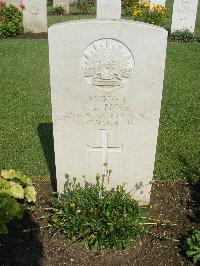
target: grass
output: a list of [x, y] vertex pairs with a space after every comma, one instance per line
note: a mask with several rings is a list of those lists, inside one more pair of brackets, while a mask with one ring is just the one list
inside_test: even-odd
[[183, 179], [184, 175], [183, 173], [184, 169], [181, 162], [181, 158], [185, 158], [190, 165], [197, 165], [199, 161], [199, 155], [200, 149], [199, 145], [200, 135], [200, 111], [199, 107], [200, 101], [200, 92], [199, 88], [200, 82], [199, 68], [200, 54], [200, 45], [196, 44], [184, 44], [170, 43], [168, 49], [163, 98], [161, 114], [159, 134], [156, 161], [154, 177], [160, 179]]
[[[46, 40], [6, 40], [0, 42], [0, 85], [1, 89], [0, 93], [1, 101], [0, 110], [1, 116], [0, 120], [1, 124], [0, 131], [0, 169], [11, 168], [22, 171], [31, 176], [49, 176], [49, 170], [48, 166], [52, 167], [52, 158], [53, 154], [52, 143], [51, 111], [49, 78], [48, 55], [48, 48]], [[200, 117], [199, 105], [200, 101], [200, 92], [199, 88], [200, 80], [199, 70], [200, 54], [200, 45], [196, 44], [192, 44], [170, 43], [168, 47], [166, 72], [161, 117], [154, 178], [165, 179], [172, 179], [183, 178], [182, 167], [179, 158], [181, 154], [193, 164], [197, 163], [198, 159], [199, 145]]]
[[0, 109], [1, 116], [0, 137], [0, 149], [1, 153], [0, 164], [0, 169], [7, 168], [12, 168], [19, 169], [31, 175], [48, 175], [48, 170], [41, 145], [39, 140], [37, 128], [39, 124], [47, 121], [51, 121], [51, 118], [50, 107], [51, 109], [50, 98], [48, 60], [47, 40], [17, 40], [5, 41], [0, 41], [0, 74], [1, 78], [0, 83], [1, 90], [0, 91], [1, 102]]

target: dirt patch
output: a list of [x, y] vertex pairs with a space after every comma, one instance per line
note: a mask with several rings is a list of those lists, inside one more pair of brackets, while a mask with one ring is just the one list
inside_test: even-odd
[[49, 16], [53, 16], [60, 17], [58, 16], [62, 17], [66, 17], [70, 15], [67, 14], [63, 14], [63, 15], [58, 14], [54, 14], [50, 12], [51, 13], [46, 14]]
[[[4, 237], [0, 237], [0, 265], [10, 266], [11, 265], [31, 265], [35, 266], [40, 265], [50, 266], [67, 265], [80, 265], [78, 266], [99, 265], [123, 265], [121, 266], [129, 265], [166, 266], [183, 265], [194, 265], [185, 255], [181, 250], [181, 240], [190, 232], [194, 229], [199, 229], [199, 215], [200, 205], [199, 190], [186, 184], [177, 182], [157, 182], [153, 184], [151, 200], [152, 208], [149, 214], [150, 219], [158, 225], [151, 225], [150, 232], [142, 239], [135, 241], [131, 249], [120, 252], [113, 250], [100, 253], [92, 252], [85, 247], [66, 239], [58, 233], [51, 233], [47, 226], [46, 220], [43, 217], [45, 213], [44, 209], [49, 207], [49, 197], [52, 193], [51, 185], [49, 181], [37, 181], [36, 186], [38, 193], [38, 200], [36, 206], [36, 211], [25, 215], [24, 219], [10, 225], [10, 232], [8, 236]], [[167, 225], [170, 220], [171, 226]]]
[[10, 37], [4, 37], [0, 36], [0, 40], [20, 39], [48, 39], [48, 33], [24, 33], [16, 36]]
[[56, 16], [60, 17], [58, 16], [63, 17], [69, 17], [73, 15], [74, 16], [76, 16], [80, 18], [82, 17], [86, 18], [84, 17], [88, 18], [86, 17], [90, 18], [91, 16], [95, 16], [95, 14], [93, 13], [72, 13], [68, 14], [64, 13], [63, 15], [58, 14], [54, 14], [50, 12], [49, 11], [48, 16], [54, 16], [58, 17]]

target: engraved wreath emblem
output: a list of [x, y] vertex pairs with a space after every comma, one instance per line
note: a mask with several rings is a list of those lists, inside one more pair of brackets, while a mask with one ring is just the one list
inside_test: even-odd
[[99, 89], [103, 90], [108, 91], [119, 88], [122, 85], [128, 80], [129, 80], [133, 72], [134, 66], [134, 61], [133, 56], [129, 49], [125, 45], [119, 41], [112, 39], [100, 39], [90, 44], [85, 51], [82, 58], [81, 63], [81, 67], [83, 75], [88, 83], [94, 86]]

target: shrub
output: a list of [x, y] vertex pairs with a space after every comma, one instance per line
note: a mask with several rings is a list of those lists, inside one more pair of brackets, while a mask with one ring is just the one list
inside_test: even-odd
[[32, 184], [32, 180], [28, 177], [17, 171], [11, 170], [2, 170], [0, 178], [0, 234], [4, 234], [8, 233], [7, 224], [16, 218], [21, 219], [23, 216], [24, 211], [21, 203], [26, 202], [30, 203], [31, 202], [35, 203], [36, 199], [36, 190]]
[[7, 6], [2, 2], [0, 2], [0, 36], [9, 37], [17, 35], [21, 33], [22, 31], [22, 12], [17, 8], [11, 5]]
[[53, 8], [51, 12], [53, 14], [58, 15], [62, 15], [66, 12], [65, 11], [64, 7], [60, 6], [57, 6]]
[[187, 30], [177, 30], [171, 33], [170, 37], [172, 41], [181, 42], [187, 43], [187, 42], [191, 43], [196, 42], [198, 42], [198, 40], [194, 35], [193, 33], [186, 29]]
[[135, 4], [138, 4], [138, 0], [122, 0], [122, 7], [126, 14], [127, 15], [131, 16], [131, 12], [132, 8]]
[[133, 240], [141, 236], [145, 231], [144, 220], [143, 216], [144, 210], [138, 206], [137, 202], [132, 199], [130, 193], [126, 192], [123, 186], [119, 186], [114, 190], [107, 192], [104, 183], [104, 176], [96, 175], [96, 184], [90, 184], [85, 181], [85, 185], [83, 187], [76, 181], [76, 177], [71, 180], [67, 175], [67, 182], [66, 182], [63, 194], [59, 194], [57, 198], [53, 197], [52, 204], [53, 209], [49, 216], [49, 222], [53, 227], [53, 228], [61, 231], [67, 238], [87, 244], [91, 248], [95, 249], [112, 248], [122, 249], [131, 244]]
[[16, 200], [6, 193], [1, 193], [0, 191], [0, 234], [7, 234], [8, 232], [7, 224], [11, 221], [17, 218], [17, 219], [21, 219], [23, 216], [23, 209], [20, 203], [19, 204]]
[[160, 5], [156, 5], [150, 4], [150, 2], [143, 3], [138, 0], [124, 0], [122, 5], [127, 15], [131, 16], [134, 20], [141, 21], [148, 23], [157, 25], [162, 26], [168, 16], [168, 14], [169, 10], [166, 8]]
[[190, 236], [186, 238], [185, 242], [184, 240], [184, 245], [183, 247], [186, 252], [187, 256], [193, 259], [194, 263], [197, 263], [195, 262], [200, 261], [200, 230], [194, 230]]
[[152, 24], [158, 25], [161, 26], [163, 25], [168, 15], [168, 9], [160, 5], [150, 5], [150, 3], [140, 3], [138, 2], [137, 4], [133, 4], [131, 10], [130, 9], [131, 15], [132, 15], [134, 20], [137, 20]]
[[77, 0], [76, 2], [76, 6], [80, 13], [88, 13], [90, 8], [94, 5], [94, 0]]

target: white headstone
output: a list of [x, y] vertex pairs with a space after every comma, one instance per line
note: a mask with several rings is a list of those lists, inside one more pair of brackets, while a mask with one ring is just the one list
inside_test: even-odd
[[193, 33], [195, 29], [196, 16], [197, 12], [198, 0], [174, 0], [173, 11], [172, 22], [171, 31], [173, 32], [177, 30], [185, 30], [187, 29]]
[[95, 182], [95, 177], [97, 172], [105, 174], [108, 169], [113, 170], [109, 185], [110, 189], [124, 182], [127, 183], [127, 189], [132, 191], [134, 197], [144, 204], [149, 204], [151, 184], [153, 173], [163, 85], [167, 39], [167, 31], [159, 27], [137, 22], [122, 21], [87, 20], [57, 24], [49, 28], [49, 47], [52, 99], [54, 141], [57, 181], [58, 191], [62, 191], [65, 181], [65, 174], [78, 177], [80, 182], [84, 175], [89, 182]]
[[25, 6], [25, 8], [23, 12], [23, 23], [24, 31], [27, 32], [39, 33], [43, 32], [47, 32], [47, 0], [24, 0], [23, 3]]
[[165, 4], [166, 0], [151, 0], [151, 4], [158, 5], [165, 6]]
[[13, 5], [19, 8], [20, 5], [22, 1], [20, 0], [7, 0], [5, 1], [7, 5]]
[[142, 4], [146, 3], [150, 3], [150, 0], [139, 0], [139, 3]]
[[100, 19], [120, 19], [121, 17], [121, 0], [97, 0], [97, 18]]
[[66, 13], [68, 14], [69, 12], [69, 0], [53, 0], [53, 6], [55, 7], [60, 6], [64, 8]]

